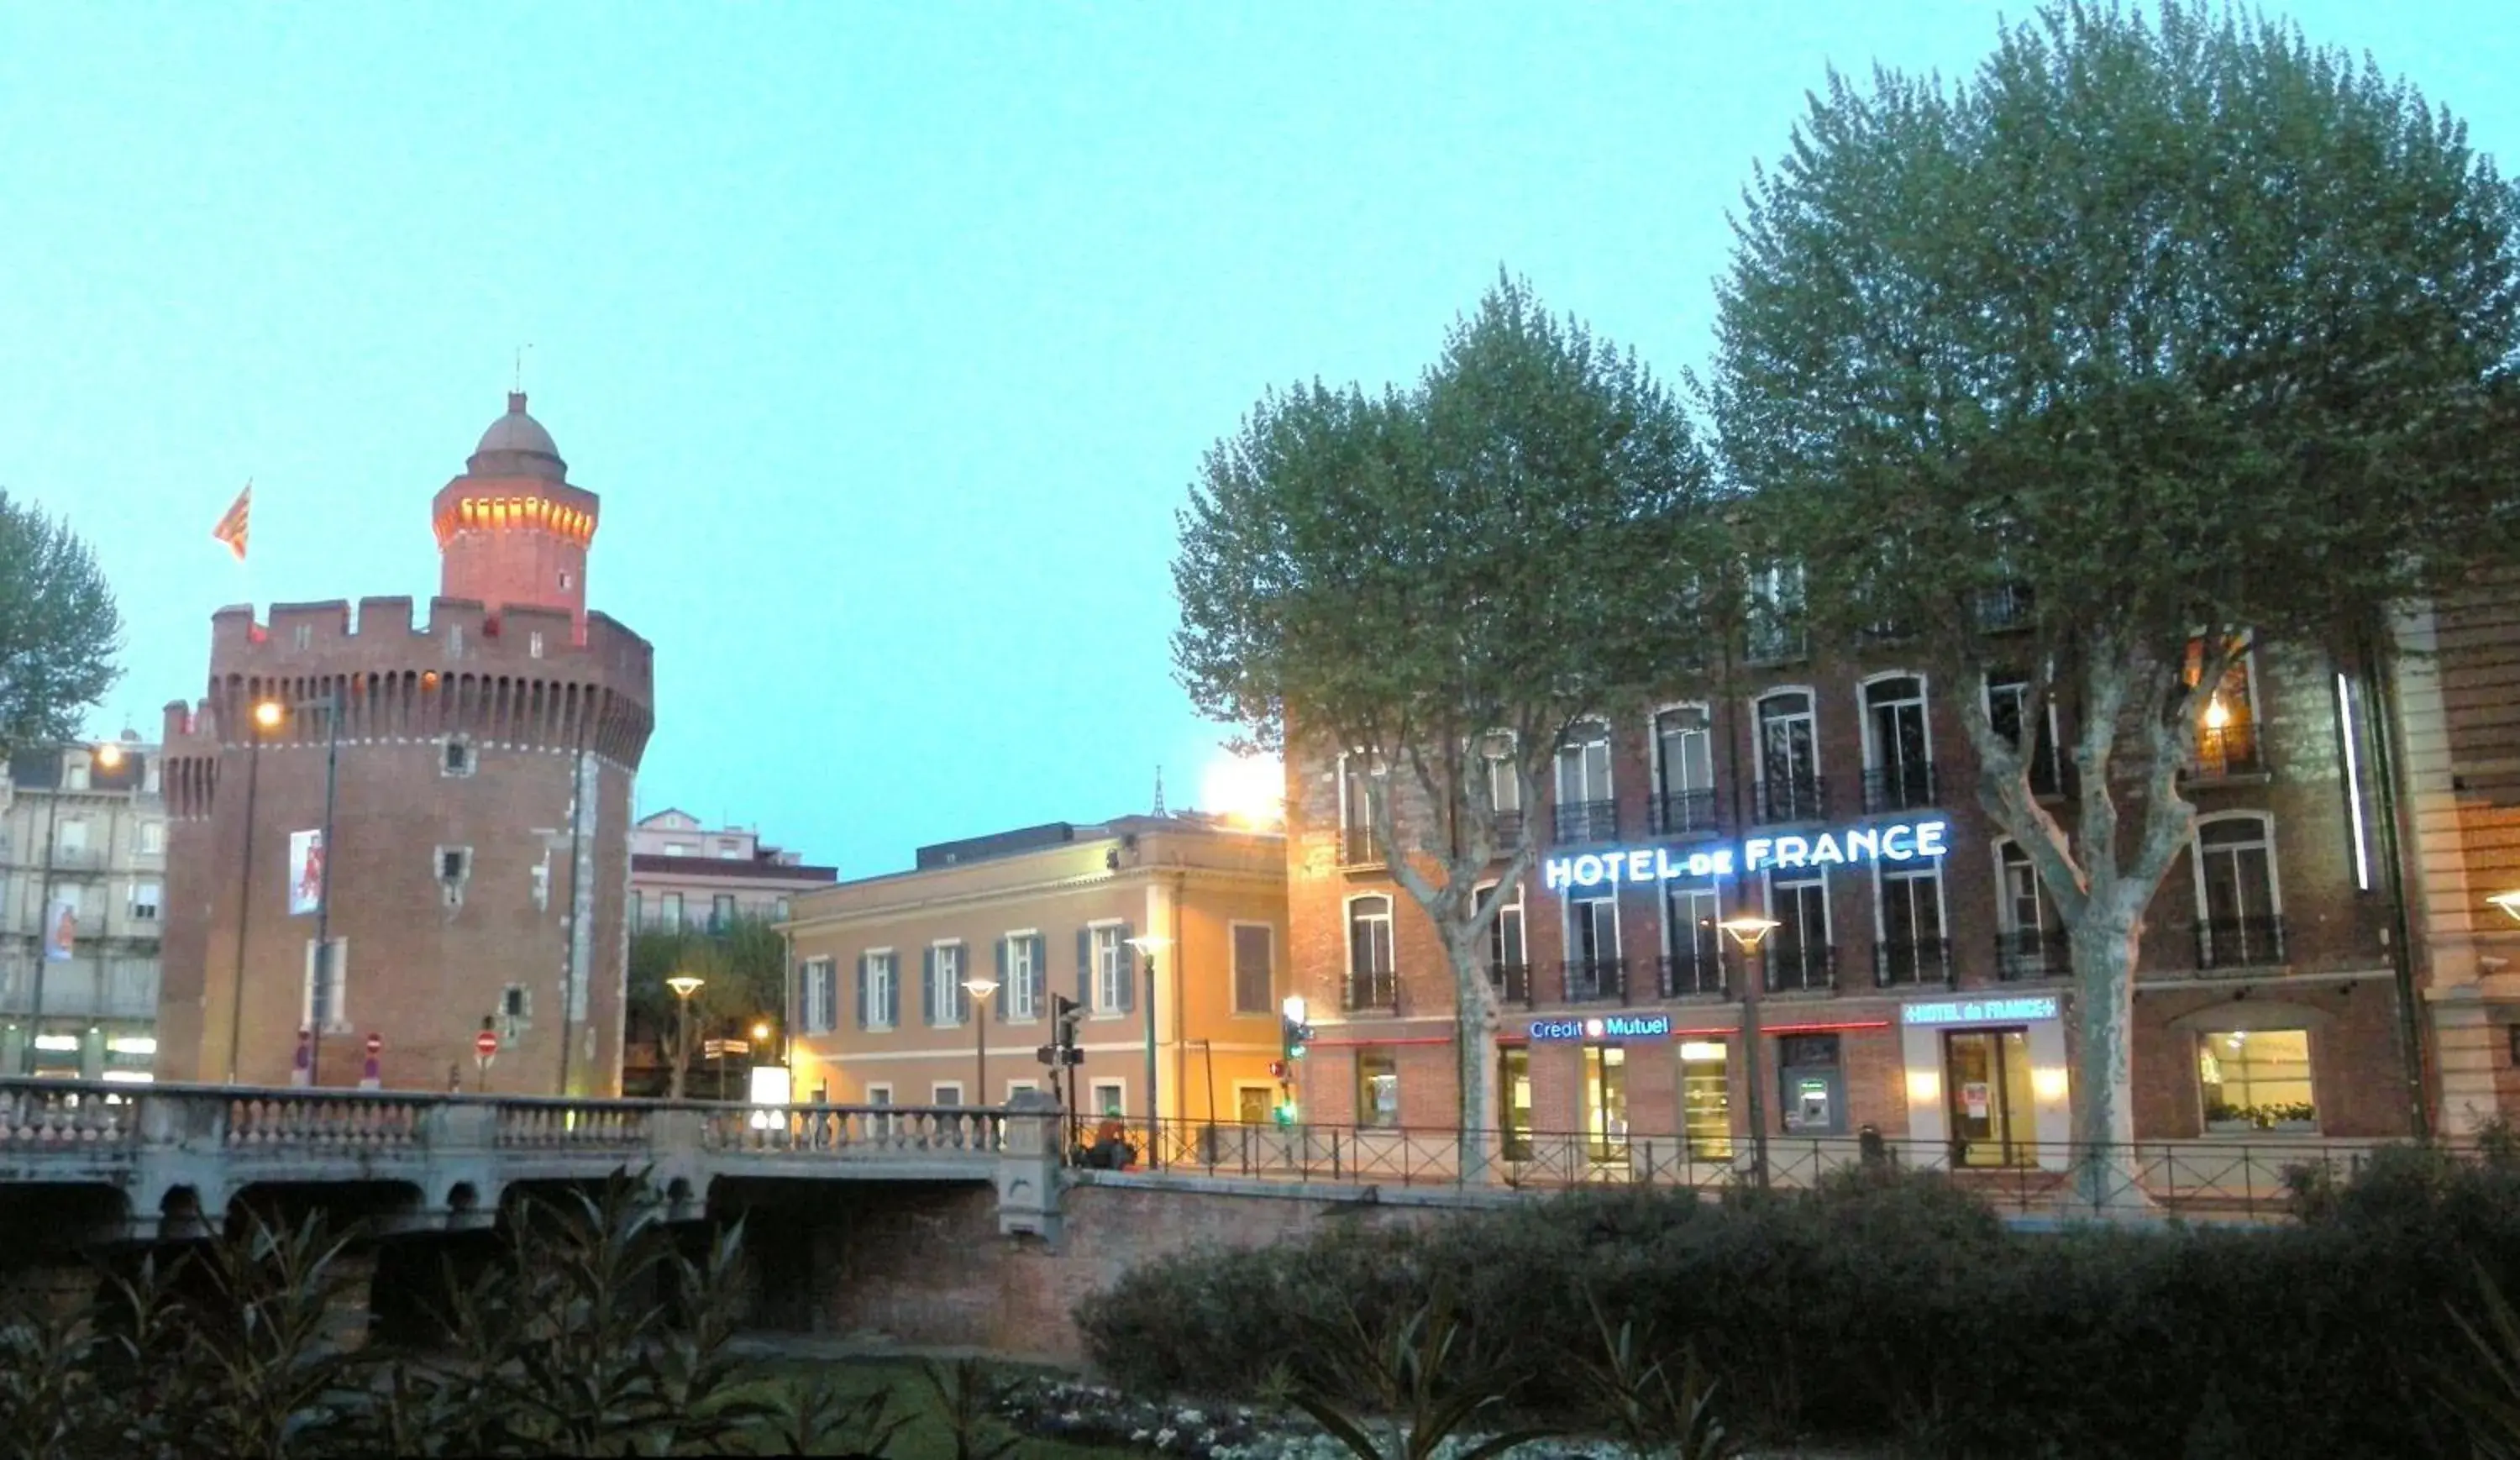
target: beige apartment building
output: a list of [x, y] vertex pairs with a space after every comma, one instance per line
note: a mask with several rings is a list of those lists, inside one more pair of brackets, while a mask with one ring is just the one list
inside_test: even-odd
[[1151, 1084], [1154, 1115], [1197, 1121], [1264, 1121], [1281, 1089], [1269, 1067], [1281, 1057], [1280, 1002], [1290, 983], [1285, 971], [1285, 858], [1282, 837], [1237, 830], [1207, 817], [1128, 816], [1096, 826], [1058, 823], [921, 848], [913, 871], [847, 882], [797, 897], [790, 924], [797, 976], [792, 1097], [800, 1102], [919, 1106], [1003, 1103], [1021, 1090], [1067, 1092], [1036, 1052], [1052, 1042], [1054, 995], [1079, 1003], [1076, 1109], [1143, 1120]]
[[148, 1081], [155, 1065], [168, 815], [160, 788], [159, 748], [128, 734], [107, 745], [26, 748], [10, 756], [0, 780], [0, 1075]]
[[831, 886], [838, 880], [835, 868], [804, 865], [800, 853], [762, 844], [756, 829], [737, 827], [710, 829], [686, 811], [670, 808], [638, 819], [631, 832], [631, 918], [634, 931], [718, 931], [741, 916], [782, 922], [790, 916], [793, 899], [802, 892]]

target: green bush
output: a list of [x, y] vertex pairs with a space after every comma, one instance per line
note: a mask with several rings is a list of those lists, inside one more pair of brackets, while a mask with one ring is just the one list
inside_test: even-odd
[[1735, 1433], [1899, 1440], [1918, 1452], [1963, 1456], [2410, 1455], [2467, 1453], [2458, 1421], [2441, 1400], [2440, 1363], [2469, 1349], [2459, 1325], [2483, 1282], [2520, 1293], [2520, 1159], [2510, 1142], [2486, 1142], [2481, 1158], [2426, 1146], [2382, 1149], [2345, 1178], [2296, 1178], [2297, 1223], [2268, 1230], [2162, 1225], [2016, 1233], [1968, 1193], [1934, 1175], [1853, 1171], [1803, 1194], [1737, 1194], [1714, 1204], [1686, 1193], [1638, 1190], [1577, 1194], [1406, 1227], [1332, 1230], [1269, 1249], [1198, 1252], [1141, 1268], [1077, 1309], [1095, 1361], [1124, 1388], [1226, 1399], [1253, 1396], [1282, 1359], [1298, 1385], [1336, 1384], [1305, 1337], [1350, 1308], [1369, 1324], [1393, 1324], [1445, 1288], [1463, 1320], [1462, 1374], [1487, 1371], [1522, 1417], [1560, 1427], [1608, 1428], [1597, 1370], [1606, 1331], [1651, 1336], [1634, 1362], [1698, 1357]]

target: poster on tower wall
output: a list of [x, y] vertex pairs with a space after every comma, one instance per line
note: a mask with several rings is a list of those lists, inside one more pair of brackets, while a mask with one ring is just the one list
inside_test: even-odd
[[73, 903], [65, 899], [57, 899], [48, 904], [45, 917], [44, 959], [48, 962], [66, 962], [71, 959], [76, 935], [76, 909]]
[[317, 912], [323, 891], [325, 851], [322, 832], [315, 830], [292, 832], [289, 844], [289, 911], [292, 916], [307, 915]]

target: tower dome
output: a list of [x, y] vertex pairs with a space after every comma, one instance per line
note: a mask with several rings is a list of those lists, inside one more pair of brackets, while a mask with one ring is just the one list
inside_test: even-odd
[[486, 429], [468, 463], [468, 470], [474, 476], [527, 476], [565, 480], [565, 466], [549, 432], [526, 411], [527, 396], [521, 391], [510, 391], [507, 412]]

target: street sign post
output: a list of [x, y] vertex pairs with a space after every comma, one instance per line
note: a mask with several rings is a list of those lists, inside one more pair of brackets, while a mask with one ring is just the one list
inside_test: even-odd
[[367, 1089], [381, 1088], [381, 1075], [380, 1059], [382, 1046], [382, 1034], [372, 1031], [366, 1037], [364, 1043], [364, 1060], [360, 1088]]
[[495, 1059], [500, 1047], [499, 1037], [494, 1028], [484, 1027], [476, 1034], [473, 1044], [479, 1075], [479, 1088], [486, 1089], [488, 1070]]

